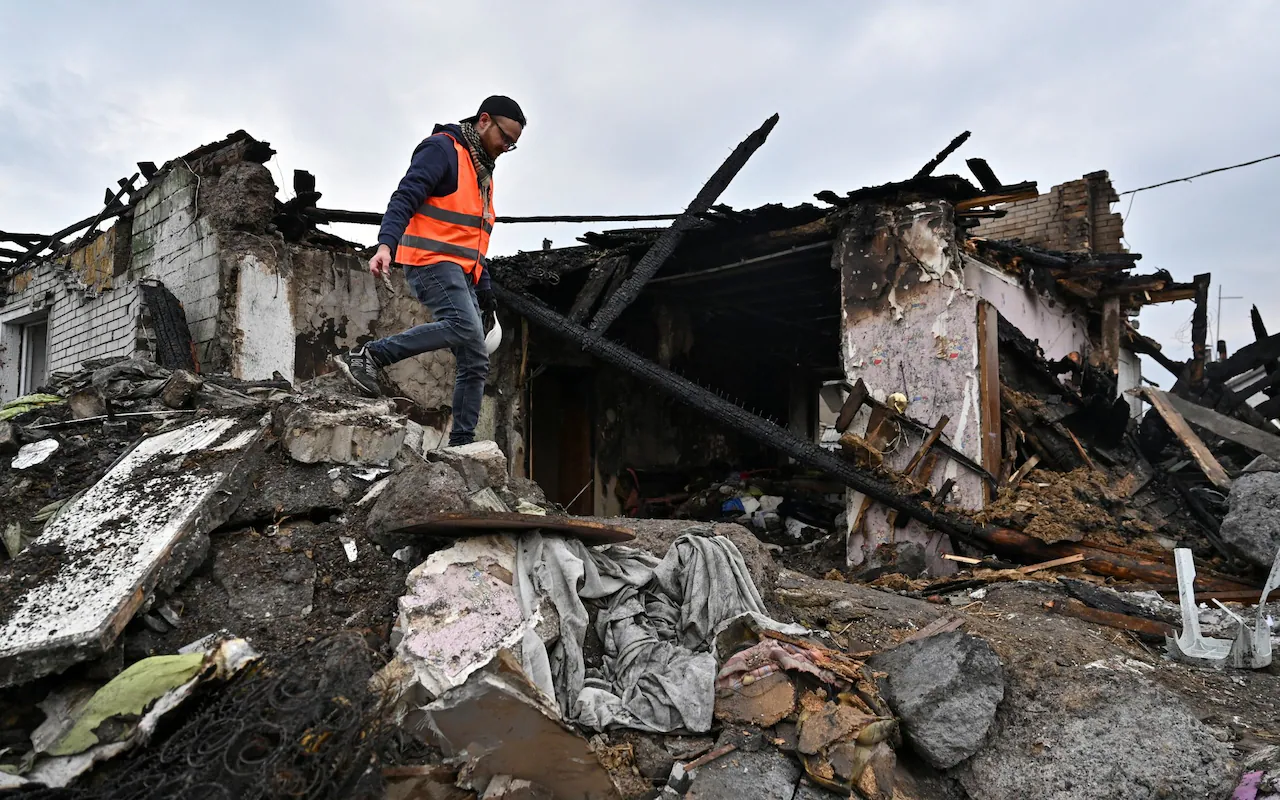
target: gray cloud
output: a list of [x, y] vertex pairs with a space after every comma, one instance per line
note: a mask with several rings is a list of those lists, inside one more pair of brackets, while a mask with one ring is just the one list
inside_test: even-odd
[[[722, 198], [733, 206], [806, 202], [819, 189], [845, 190], [906, 177], [961, 129], [975, 133], [959, 156], [983, 155], [1006, 181], [1037, 180], [1043, 188], [1106, 168], [1120, 190], [1280, 151], [1280, 110], [1270, 100], [1280, 69], [1271, 39], [1280, 25], [1280, 8], [1270, 3], [1091, 2], [1057, 5], [996, 2], [863, 4], [816, 2], [784, 7], [772, 3], [578, 2], [445, 4], [381, 2], [13, 3], [0, 6], [0, 29], [9, 33], [0, 66], [0, 229], [51, 230], [94, 210], [103, 190], [140, 160], [161, 161], [242, 127], [280, 150], [274, 172], [303, 167], [316, 173], [327, 206], [379, 210], [430, 124], [462, 117], [488, 92], [510, 93], [524, 104], [531, 123], [519, 151], [500, 161], [498, 199], [503, 214], [660, 212], [679, 210], [736, 142], [776, 110], [783, 122]], [[1248, 302], [1256, 302], [1280, 330], [1280, 293], [1271, 268], [1277, 162], [1137, 195], [1125, 229], [1144, 267], [1169, 269], [1179, 280], [1210, 270], [1227, 294], [1249, 296], [1224, 306], [1222, 333], [1235, 348], [1249, 340]], [[1186, 303], [1143, 312], [1143, 327], [1179, 359], [1189, 354], [1178, 333], [1191, 311]], [[500, 253], [537, 247], [544, 236], [568, 245], [587, 225], [500, 228], [493, 243]]]

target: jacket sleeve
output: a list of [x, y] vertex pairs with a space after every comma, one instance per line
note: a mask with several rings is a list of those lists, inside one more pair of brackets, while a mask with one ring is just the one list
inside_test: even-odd
[[409, 168], [390, 198], [378, 235], [378, 243], [388, 245], [394, 252], [412, 216], [433, 191], [451, 171], [456, 171], [456, 164], [449, 163], [456, 158], [456, 153], [446, 136], [432, 136], [422, 143], [413, 156]]
[[490, 276], [490, 270], [486, 268], [481, 271], [481, 273], [476, 288], [477, 292], [487, 291], [491, 289]]

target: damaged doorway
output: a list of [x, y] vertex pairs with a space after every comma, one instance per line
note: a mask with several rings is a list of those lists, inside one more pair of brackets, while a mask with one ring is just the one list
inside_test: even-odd
[[564, 507], [572, 514], [589, 515], [594, 512], [592, 425], [592, 372], [586, 367], [549, 366], [530, 383], [529, 405], [530, 435], [530, 475], [543, 489], [547, 499]]

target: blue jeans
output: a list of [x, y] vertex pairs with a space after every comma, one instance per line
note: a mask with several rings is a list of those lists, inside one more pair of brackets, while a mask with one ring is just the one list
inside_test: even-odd
[[414, 327], [401, 333], [368, 343], [365, 348], [384, 366], [427, 352], [448, 348], [455, 357], [457, 368], [452, 406], [453, 423], [449, 444], [454, 447], [474, 441], [489, 364], [480, 310], [473, 282], [456, 263], [443, 262], [421, 267], [405, 267], [406, 278], [417, 299], [429, 309], [434, 321]]

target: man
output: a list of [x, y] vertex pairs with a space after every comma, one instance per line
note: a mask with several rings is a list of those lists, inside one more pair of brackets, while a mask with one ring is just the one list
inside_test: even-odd
[[486, 255], [495, 216], [493, 174], [496, 158], [515, 149], [527, 121], [517, 102], [505, 96], [491, 96], [482, 103], [476, 115], [453, 125], [440, 125], [415, 149], [409, 169], [389, 201], [378, 236], [378, 247], [368, 266], [375, 277], [386, 279], [393, 261], [404, 268], [406, 280], [418, 300], [430, 310], [433, 321], [364, 345], [336, 358], [337, 366], [365, 395], [379, 395], [378, 369], [423, 353], [448, 347], [455, 356], [457, 367], [453, 399], [453, 422], [450, 447], [473, 442], [489, 365], [482, 314], [494, 312], [497, 304], [490, 286]]

